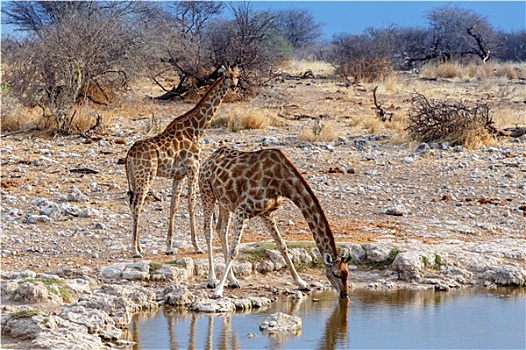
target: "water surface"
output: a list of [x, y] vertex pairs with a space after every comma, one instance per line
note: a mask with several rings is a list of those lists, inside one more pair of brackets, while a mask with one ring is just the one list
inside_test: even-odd
[[[137, 342], [134, 350], [159, 349], [374, 349], [526, 349], [526, 343], [526, 294], [523, 288], [499, 288], [495, 289], [469, 288], [446, 292], [401, 290], [389, 291], [352, 290], [350, 302], [340, 302], [334, 292], [317, 293], [298, 301], [283, 296], [269, 308], [248, 313], [220, 314], [190, 313], [182, 309], [164, 308], [152, 313], [137, 314], [129, 328], [127, 339]], [[278, 311], [302, 317], [302, 329], [300, 333], [281, 336], [270, 336], [259, 331], [259, 326], [267, 316]]]

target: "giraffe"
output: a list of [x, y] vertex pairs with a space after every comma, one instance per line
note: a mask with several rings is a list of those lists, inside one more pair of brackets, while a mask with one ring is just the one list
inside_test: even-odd
[[169, 225], [166, 242], [166, 254], [173, 254], [173, 236], [175, 212], [177, 212], [182, 180], [188, 176], [188, 201], [192, 244], [197, 252], [202, 252], [198, 244], [195, 233], [194, 213], [195, 205], [195, 192], [197, 185], [201, 150], [199, 140], [210, 125], [211, 121], [229, 88], [234, 88], [237, 84], [239, 72], [237, 66], [229, 66], [220, 68], [221, 77], [217, 79], [193, 109], [175, 119], [159, 134], [153, 137], [135, 142], [129, 150], [126, 157], [126, 171], [129, 187], [130, 206], [132, 213], [132, 247], [135, 257], [142, 257], [142, 250], [139, 238], [139, 228], [140, 216], [145, 198], [156, 176], [169, 178], [173, 178]]
[[[324, 262], [326, 275], [332, 285], [338, 291], [340, 299], [348, 299], [348, 275], [347, 264], [351, 257], [339, 256], [331, 229], [319, 202], [309, 185], [292, 163], [279, 149], [267, 149], [250, 152], [244, 152], [225, 147], [215, 151], [201, 166], [199, 181], [204, 214], [204, 228], [208, 251], [209, 269], [208, 287], [216, 287], [212, 297], [221, 298], [227, 277], [232, 285], [239, 286], [231, 271], [232, 264], [238, 253], [238, 248], [247, 220], [257, 216], [261, 217], [265, 225], [272, 235], [288, 267], [293, 278], [300, 289], [309, 289], [308, 284], [298, 275], [287, 252], [287, 247], [277, 228], [274, 213], [281, 205], [285, 198], [290, 199], [300, 210], [307, 222]], [[217, 229], [219, 231], [226, 263], [225, 270], [220, 282], [216, 285], [212, 254], [212, 218], [216, 200], [219, 204], [219, 215]], [[227, 239], [230, 221], [234, 217], [232, 245], [228, 247]]]

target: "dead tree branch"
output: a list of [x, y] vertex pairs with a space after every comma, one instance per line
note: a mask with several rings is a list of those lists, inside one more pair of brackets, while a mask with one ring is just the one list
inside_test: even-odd
[[376, 87], [373, 90], [373, 98], [375, 107], [378, 109], [377, 114], [378, 118], [383, 122], [387, 121], [391, 121], [393, 114], [392, 112], [389, 112], [384, 108], [377, 102], [376, 92], [378, 88], [378, 86], [374, 86]]

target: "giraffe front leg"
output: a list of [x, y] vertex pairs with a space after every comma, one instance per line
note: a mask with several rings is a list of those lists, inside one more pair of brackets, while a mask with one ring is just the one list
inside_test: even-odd
[[170, 204], [170, 210], [169, 225], [166, 242], [166, 255], [174, 255], [173, 244], [173, 237], [175, 220], [175, 216], [178, 207], [181, 189], [181, 180], [174, 178], [172, 186], [172, 196]]
[[198, 167], [193, 168], [191, 173], [188, 177], [188, 202], [190, 222], [191, 240], [195, 250], [195, 253], [203, 253], [203, 250], [199, 246], [197, 239], [195, 225], [195, 203], [196, 191], [198, 179]]
[[286, 244], [282, 238], [276, 225], [274, 216], [271, 214], [269, 215], [262, 216], [263, 221], [266, 226], [271, 233], [277, 245], [277, 246], [285, 260], [287, 266], [295, 282], [301, 290], [311, 290], [309, 284], [302, 279], [297, 272], [292, 262], [288, 253]]
[[233, 262], [237, 256], [238, 252], [238, 246], [240, 242], [246, 223], [247, 219], [244, 214], [236, 210], [237, 215], [235, 215], [234, 232], [232, 241], [232, 245], [230, 247], [229, 255], [225, 266], [225, 270], [221, 279], [212, 296], [212, 298], [220, 298], [223, 296], [224, 286], [227, 278], [231, 270]]

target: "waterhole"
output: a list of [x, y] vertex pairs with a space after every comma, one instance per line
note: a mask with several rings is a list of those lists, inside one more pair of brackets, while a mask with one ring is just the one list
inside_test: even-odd
[[[445, 292], [438, 292], [431, 290], [398, 290], [392, 291], [352, 290], [349, 302], [340, 302], [334, 292], [313, 293], [300, 301], [284, 296], [267, 308], [244, 313], [222, 314], [193, 313], [177, 308], [163, 308], [155, 312], [137, 314], [127, 330], [125, 338], [136, 343], [133, 350], [160, 349], [328, 349], [526, 349], [525, 307], [526, 295], [524, 288], [469, 288]], [[276, 312], [282, 312], [302, 318], [302, 331], [296, 334], [270, 335], [260, 332], [259, 326], [267, 316]]]

